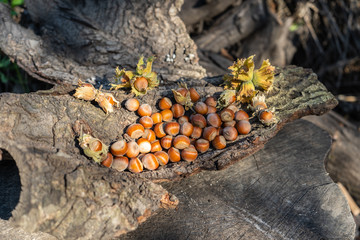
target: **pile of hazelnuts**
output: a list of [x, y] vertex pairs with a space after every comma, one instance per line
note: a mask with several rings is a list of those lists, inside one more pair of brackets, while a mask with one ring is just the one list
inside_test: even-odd
[[191, 100], [194, 103], [193, 110], [186, 111], [183, 105], [177, 103], [173, 103], [168, 97], [164, 97], [160, 100], [158, 106], [161, 112], [154, 112], [152, 108], [149, 104], [140, 104], [136, 98], [129, 99], [124, 103], [127, 110], [135, 112], [140, 116], [138, 122], [129, 126], [126, 131], [126, 137], [113, 143], [110, 147], [110, 151], [114, 158], [105, 160], [100, 164], [122, 171], [127, 169], [132, 172], [139, 173], [145, 169], [152, 170], [156, 169], [161, 165], [165, 165], [169, 162], [178, 162], [181, 160], [192, 162], [197, 158], [199, 153], [207, 152], [211, 145], [215, 149], [224, 149], [229, 141], [233, 141], [237, 139], [238, 135], [247, 135], [251, 130], [251, 126], [249, 122], [249, 115], [244, 111], [238, 109], [235, 105], [231, 105], [219, 112], [216, 107], [218, 101], [213, 97], [207, 97], [204, 102], [200, 101], [200, 97], [194, 88], [187, 89], [182, 88], [177, 91], [185, 95], [185, 91], [190, 91]]

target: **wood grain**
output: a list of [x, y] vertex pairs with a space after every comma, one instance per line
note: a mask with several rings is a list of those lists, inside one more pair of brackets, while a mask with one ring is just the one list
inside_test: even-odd
[[162, 186], [179, 197], [180, 203], [177, 210], [166, 211], [162, 210], [139, 227], [136, 232], [132, 232], [120, 239], [249, 239], [353, 239], [355, 234], [355, 224], [346, 201], [340, 190], [327, 174], [324, 167], [324, 161], [331, 144], [331, 139], [327, 133], [314, 125], [303, 120], [299, 120], [287, 125], [279, 132], [277, 136], [270, 140], [262, 150], [222, 171], [206, 171], [178, 182], [163, 183]]

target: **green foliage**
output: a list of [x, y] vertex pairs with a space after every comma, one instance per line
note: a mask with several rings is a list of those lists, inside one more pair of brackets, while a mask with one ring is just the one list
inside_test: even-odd
[[22, 74], [20, 69], [18, 65], [16, 63], [12, 63], [8, 57], [4, 55], [0, 54], [0, 83], [8, 87], [9, 86], [16, 86], [16, 85], [20, 86], [23, 92], [29, 92], [29, 88], [27, 78], [24, 77], [24, 74]]
[[12, 0], [11, 3], [12, 8], [13, 7], [23, 5], [24, 4], [24, 0]]
[[6, 4], [11, 5], [12, 11], [11, 9], [11, 14], [12, 16], [16, 16], [19, 14], [13, 9], [18, 6], [22, 6], [24, 4], [24, 0], [11, 0], [13, 1], [5, 0], [0, 0], [0, 3], [2, 3]]
[[[12, 0], [11, 3], [11, 7], [19, 6], [24, 4], [24, 0]], [[0, 0], [0, 3], [10, 4], [9, 0]]]

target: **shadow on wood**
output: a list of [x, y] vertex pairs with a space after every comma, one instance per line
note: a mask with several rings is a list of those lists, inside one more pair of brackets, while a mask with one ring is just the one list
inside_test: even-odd
[[161, 184], [169, 191], [177, 195], [180, 203], [177, 210], [161, 211], [139, 227], [137, 231], [129, 233], [123, 239], [354, 239], [355, 225], [346, 201], [337, 186], [326, 173], [324, 166], [324, 160], [330, 147], [331, 139], [327, 133], [314, 125], [303, 120], [299, 120], [286, 126], [261, 150], [252, 156], [248, 157], [226, 169], [218, 172], [210, 171], [204, 172], [181, 181]]

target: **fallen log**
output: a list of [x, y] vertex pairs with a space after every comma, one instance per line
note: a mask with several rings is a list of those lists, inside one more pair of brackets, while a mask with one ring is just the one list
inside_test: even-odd
[[[75, 99], [72, 95], [75, 86], [57, 86], [50, 90], [27, 94], [19, 94], [1, 93], [0, 98], [0, 149], [6, 150], [14, 159], [18, 167], [22, 186], [19, 202], [9, 221], [15, 226], [21, 227], [28, 231], [44, 231], [62, 239], [76, 239], [81, 236], [86, 239], [101, 238], [107, 239], [136, 229], [140, 223], [161, 207], [169, 208], [177, 206], [178, 200], [162, 187], [154, 182], [174, 180], [189, 176], [205, 169], [210, 170], [222, 169], [259, 150], [288, 122], [309, 114], [322, 114], [335, 106], [337, 102], [334, 98], [317, 79], [316, 75], [309, 70], [296, 67], [288, 67], [277, 70], [273, 91], [268, 94], [268, 104], [275, 108], [279, 122], [273, 126], [265, 127], [254, 119], [252, 121], [253, 129], [251, 133], [229, 144], [227, 148], [222, 150], [212, 150], [200, 155], [194, 163], [185, 162], [173, 163], [161, 167], [155, 171], [145, 171], [139, 175], [128, 172], [120, 172], [102, 167], [85, 157], [80, 149], [72, 126], [78, 119], [87, 122], [94, 136], [100, 138], [107, 145], [121, 137], [126, 127], [138, 118], [135, 114], [122, 108], [107, 116], [96, 104]], [[222, 81], [221, 77], [198, 80], [189, 80], [188, 85], [195, 87], [202, 96], [219, 95], [221, 88], [217, 85]], [[140, 98], [140, 102], [145, 102], [156, 108], [157, 99], [170, 93], [169, 89], [176, 86], [169, 85], [152, 91]], [[131, 96], [124, 91], [117, 91], [114, 96], [121, 101]]]
[[186, 27], [178, 15], [183, 1], [178, 0], [140, 1], [133, 2], [121, 1], [87, 1], [83, 3], [76, 3], [69, 0], [63, 1], [29, 0], [26, 3], [29, 21], [22, 25], [17, 23], [12, 19], [10, 7], [0, 3], [0, 49], [14, 61], [32, 76], [40, 80], [54, 84], [70, 83], [76, 84], [78, 79], [101, 80], [111, 81], [114, 74], [115, 67], [119, 66], [129, 69], [134, 68], [140, 56], [156, 56], [159, 60], [154, 63], [155, 70], [161, 75], [163, 80], [175, 81], [181, 77], [200, 78], [205, 76], [205, 70], [199, 65], [196, 50], [196, 45], [186, 32]]

